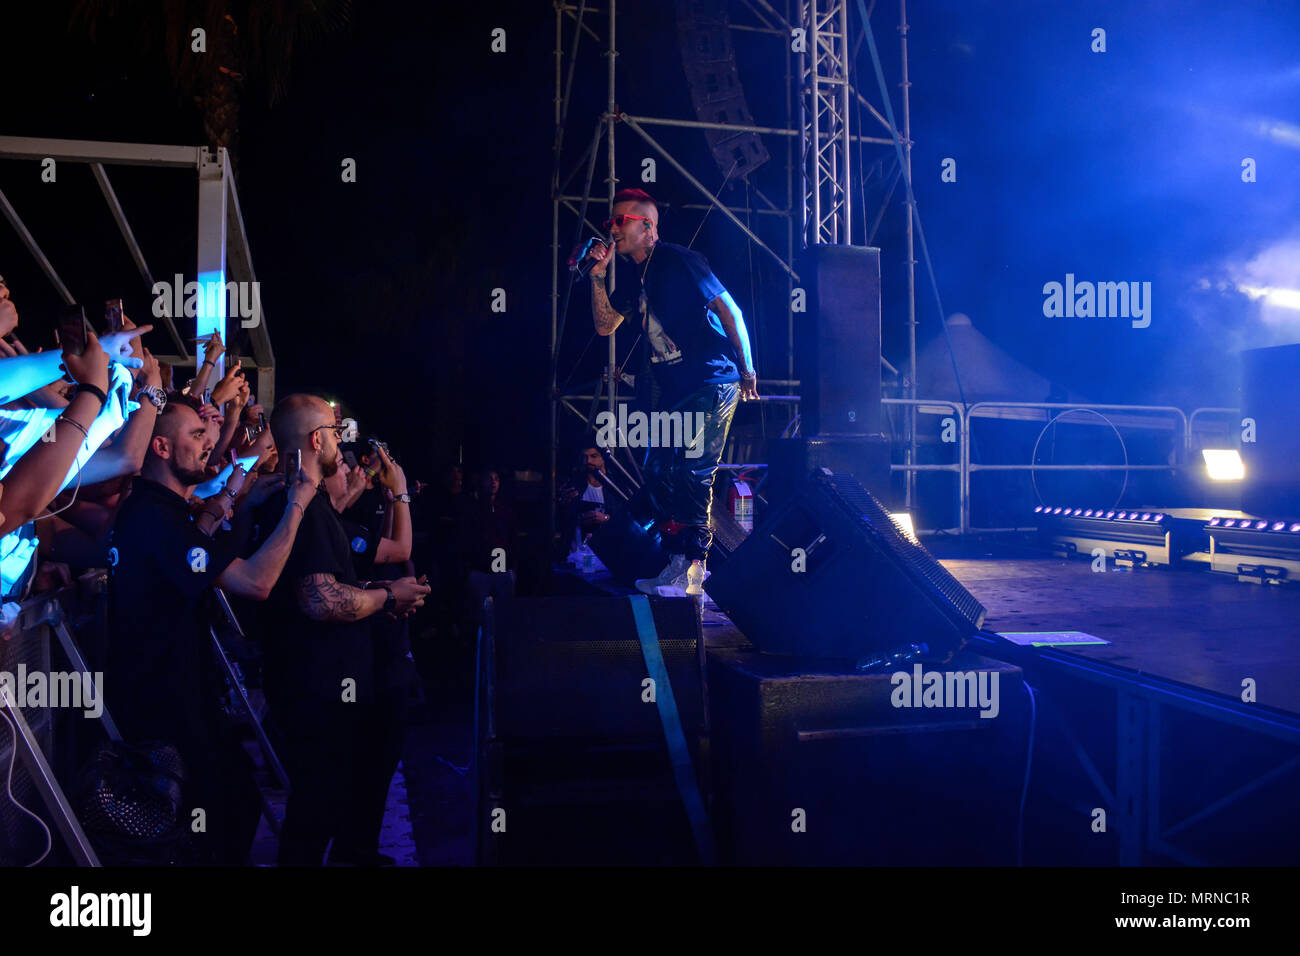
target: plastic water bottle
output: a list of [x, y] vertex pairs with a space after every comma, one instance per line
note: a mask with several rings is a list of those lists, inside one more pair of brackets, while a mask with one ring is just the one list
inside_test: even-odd
[[687, 572], [687, 584], [686, 593], [689, 595], [702, 595], [702, 583], [704, 579], [704, 565], [702, 561], [696, 560], [691, 562]]
[[856, 665], [856, 670], [860, 672], [881, 671], [887, 671], [893, 669], [899, 669], [929, 654], [929, 649], [926, 643], [903, 645], [893, 650], [874, 655], [861, 658]]

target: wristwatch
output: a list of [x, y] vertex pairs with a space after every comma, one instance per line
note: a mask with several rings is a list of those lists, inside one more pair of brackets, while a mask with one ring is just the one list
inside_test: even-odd
[[145, 385], [140, 388], [137, 393], [137, 397], [144, 396], [155, 407], [158, 412], [162, 412], [167, 403], [167, 397], [165, 391], [161, 388], [157, 386]]
[[394, 502], [398, 502], [410, 504], [412, 499], [410, 493], [403, 493], [394, 496]]
[[385, 613], [394, 613], [396, 605], [396, 598], [389, 583], [376, 581], [371, 583], [386, 590], [388, 596], [382, 608]]

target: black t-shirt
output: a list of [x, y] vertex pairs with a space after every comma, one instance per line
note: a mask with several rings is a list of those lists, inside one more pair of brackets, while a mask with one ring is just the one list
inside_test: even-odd
[[386, 523], [388, 502], [381, 488], [373, 487], [363, 492], [353, 504], [339, 516], [349, 534], [354, 562], [360, 575], [365, 579], [390, 581], [405, 575], [404, 564], [392, 563], [376, 565], [377, 549]]
[[[313, 574], [332, 574], [337, 582], [355, 587], [360, 582], [353, 562], [352, 539], [331, 505], [327, 494], [320, 492], [306, 506], [289, 559], [268, 600], [264, 618], [264, 675], [268, 697], [286, 707], [299, 700], [334, 702], [343, 700], [345, 679], [355, 680], [356, 702], [369, 702], [373, 693], [369, 618], [350, 622], [318, 622], [307, 617], [298, 607], [296, 593], [299, 580]], [[287, 491], [282, 490], [270, 498], [259, 513], [257, 524], [261, 537], [272, 533], [287, 504]]]
[[[658, 241], [647, 260], [639, 264], [624, 258], [616, 267], [616, 288], [610, 303], [629, 320], [641, 322], [649, 358], [648, 365], [661, 391], [660, 408], [667, 410], [689, 394], [707, 386], [739, 381], [737, 356], [718, 319], [708, 308], [708, 303], [726, 292], [702, 255], [679, 245]], [[644, 289], [647, 313], [641, 317], [640, 300]]]
[[381, 576], [375, 574], [376, 568], [375, 563], [378, 545], [382, 537], [378, 528], [367, 526], [351, 519], [345, 515], [341, 515], [340, 520], [348, 539], [353, 564], [359, 577], [372, 581]]
[[[390, 562], [383, 564], [375, 564], [389, 505], [380, 488], [370, 488], [361, 495], [351, 508], [344, 511], [340, 518], [350, 537], [354, 563], [360, 576], [371, 581], [393, 581], [407, 574], [405, 563]], [[404, 620], [395, 620], [384, 613], [372, 616], [372, 646], [377, 692], [391, 694], [394, 689], [404, 691], [409, 681], [410, 662], [405, 660], [409, 647], [409, 623]]]
[[151, 480], [137, 477], [116, 518], [109, 542], [109, 641], [105, 671], [106, 704], [127, 741], [157, 739], [177, 744], [182, 753], [208, 739], [220, 685], [212, 655], [208, 603], [204, 596], [235, 556], [230, 539], [219, 531], [215, 538], [206, 537], [192, 521], [188, 505], [180, 495]]

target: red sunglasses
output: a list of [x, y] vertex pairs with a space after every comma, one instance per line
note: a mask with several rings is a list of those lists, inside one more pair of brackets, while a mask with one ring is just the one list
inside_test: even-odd
[[607, 231], [613, 226], [623, 227], [628, 220], [642, 220], [647, 222], [651, 222], [650, 217], [629, 214], [618, 214], [604, 221], [604, 227]]

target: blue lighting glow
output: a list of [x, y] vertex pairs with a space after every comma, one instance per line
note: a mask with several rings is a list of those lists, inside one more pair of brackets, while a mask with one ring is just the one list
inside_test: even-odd
[[[196, 304], [196, 335], [200, 337], [210, 336], [214, 331], [220, 331], [223, 342], [228, 342], [226, 331], [226, 288], [224, 271], [219, 270], [199, 273], [197, 279], [200, 288]], [[217, 366], [213, 373], [213, 381], [219, 380], [224, 374], [224, 356], [217, 361]], [[196, 349], [196, 364], [202, 361], [201, 354], [203, 349]]]
[[63, 374], [59, 367], [62, 361], [62, 349], [0, 359], [0, 404], [7, 404], [59, 379]]
[[4, 536], [0, 541], [0, 594], [8, 597], [23, 576], [36, 551], [39, 541], [34, 534], [34, 525], [28, 523]]
[[[230, 477], [233, 471], [233, 466], [227, 463], [217, 476], [197, 486], [194, 490], [194, 495], [201, 498], [207, 498], [219, 493]], [[251, 470], [258, 461], [257, 455], [238, 459], [239, 464], [246, 472]]]

